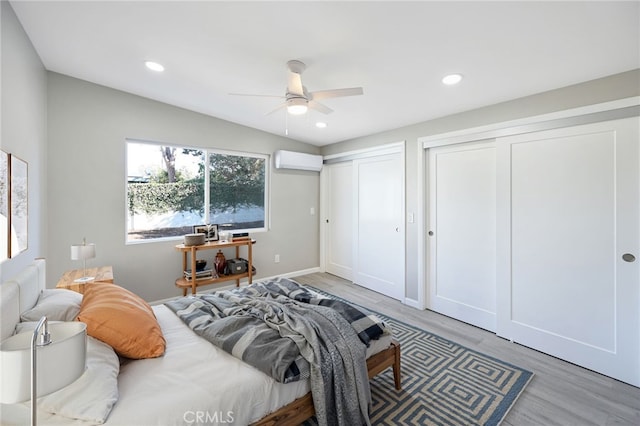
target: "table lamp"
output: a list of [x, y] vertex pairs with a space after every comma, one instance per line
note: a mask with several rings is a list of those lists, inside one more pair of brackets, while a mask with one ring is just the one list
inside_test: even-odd
[[83, 277], [74, 280], [74, 282], [85, 283], [91, 281], [96, 278], [94, 277], [87, 276], [86, 271], [86, 260], [90, 259], [95, 257], [95, 244], [86, 244], [86, 239], [83, 238], [82, 244], [78, 245], [71, 245], [71, 260], [83, 260]]
[[12, 336], [0, 343], [0, 370], [2, 374], [2, 379], [0, 387], [0, 403], [13, 404], [31, 399], [31, 425], [37, 425], [37, 398], [54, 392], [67, 386], [79, 378], [85, 370], [86, 354], [86, 324], [79, 322], [62, 322], [49, 325], [46, 317], [42, 316], [33, 332], [25, 332]]

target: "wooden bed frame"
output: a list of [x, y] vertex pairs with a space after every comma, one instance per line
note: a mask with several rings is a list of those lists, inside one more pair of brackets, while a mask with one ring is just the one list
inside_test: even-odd
[[[0, 310], [2, 314], [2, 322], [0, 322], [0, 340], [4, 340], [12, 334], [15, 326], [20, 320], [20, 314], [36, 304], [40, 291], [46, 287], [46, 262], [41, 257], [28, 266], [15, 277], [0, 286]], [[259, 420], [252, 426], [296, 426], [313, 416], [315, 412], [311, 392]], [[367, 359], [368, 377], [372, 378], [390, 367], [393, 369], [395, 389], [401, 390], [400, 343], [393, 338], [389, 347]]]
[[[310, 391], [309, 393], [252, 424], [251, 426], [296, 426], [315, 415], [315, 411], [312, 398]], [[390, 346], [386, 349], [374, 355], [367, 359], [368, 375], [370, 379], [390, 367], [394, 368], [393, 369], [395, 389], [401, 390], [400, 350], [400, 343], [393, 338]]]

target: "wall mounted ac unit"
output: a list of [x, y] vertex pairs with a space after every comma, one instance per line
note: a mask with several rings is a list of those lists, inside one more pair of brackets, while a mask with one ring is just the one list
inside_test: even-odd
[[279, 150], [274, 153], [274, 163], [276, 169], [292, 169], [297, 170], [320, 171], [323, 165], [323, 160], [321, 155], [316, 155], [283, 150]]

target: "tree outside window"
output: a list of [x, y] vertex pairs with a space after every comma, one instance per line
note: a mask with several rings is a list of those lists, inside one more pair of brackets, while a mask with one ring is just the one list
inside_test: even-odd
[[[207, 150], [132, 141], [127, 141], [128, 176], [127, 191], [128, 218], [127, 241], [144, 240], [182, 236], [192, 232], [193, 226], [210, 223], [218, 225], [220, 230], [252, 231], [265, 229], [267, 197], [267, 169], [268, 159], [265, 155]], [[209, 200], [208, 208], [205, 208], [205, 199]]]

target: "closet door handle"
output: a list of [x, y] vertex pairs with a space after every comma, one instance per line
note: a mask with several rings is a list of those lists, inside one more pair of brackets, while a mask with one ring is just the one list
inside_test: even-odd
[[622, 255], [622, 258], [625, 262], [629, 262], [630, 263], [635, 261], [636, 259], [634, 255], [629, 253], [626, 253]]

